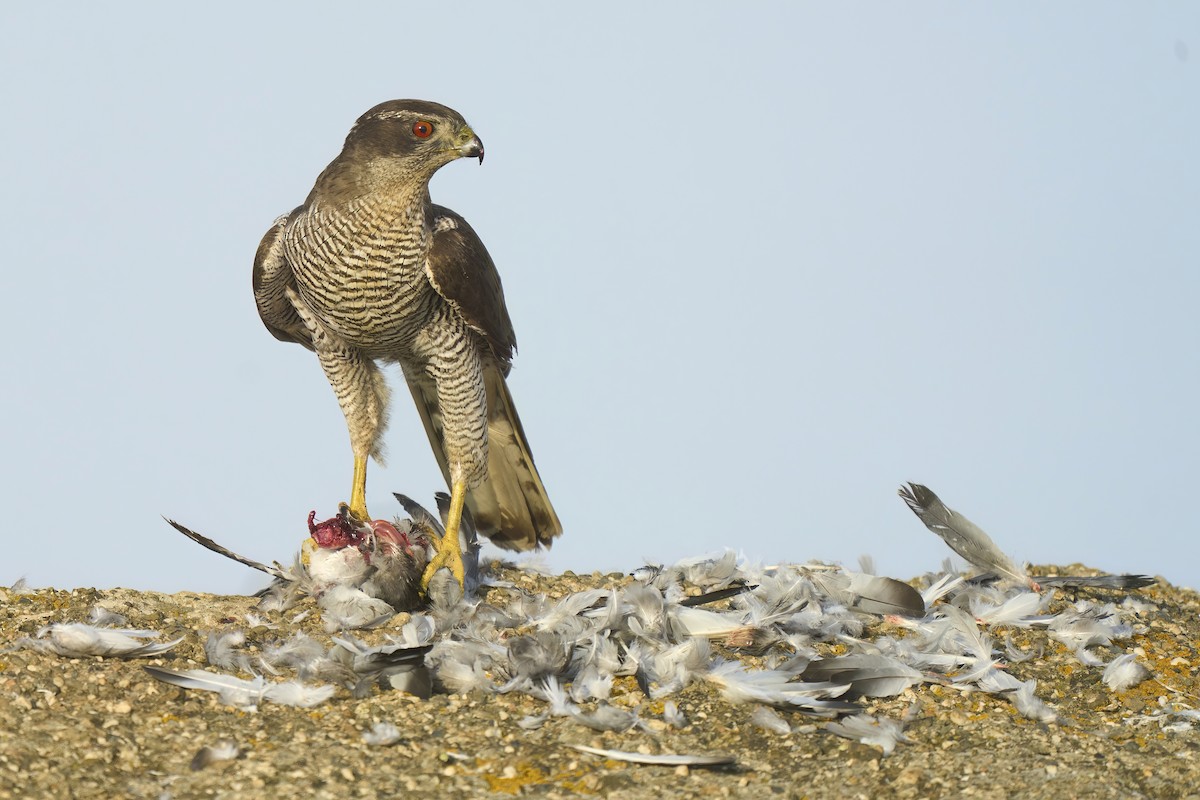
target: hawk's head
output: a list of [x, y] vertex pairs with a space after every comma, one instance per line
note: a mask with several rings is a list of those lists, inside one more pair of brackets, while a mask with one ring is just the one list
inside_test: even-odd
[[484, 155], [483, 144], [459, 113], [441, 104], [418, 100], [394, 100], [379, 104], [362, 115], [348, 134], [342, 156], [360, 164], [368, 164], [417, 176], [427, 177], [443, 165], [461, 157], [478, 157], [481, 163]]

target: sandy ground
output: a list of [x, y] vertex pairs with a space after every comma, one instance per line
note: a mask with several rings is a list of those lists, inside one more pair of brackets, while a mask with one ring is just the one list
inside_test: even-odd
[[[880, 749], [821, 732], [821, 722], [785, 712], [793, 733], [770, 733], [751, 722], [752, 705], [731, 705], [709, 684], [695, 684], [674, 698], [691, 724], [679, 730], [662, 722], [662, 704], [648, 702], [631, 679], [618, 679], [613, 704], [638, 709], [649, 730], [602, 734], [560, 717], [533, 731], [516, 724], [545, 705], [523, 695], [484, 696], [437, 693], [429, 700], [377, 690], [360, 700], [341, 690], [329, 701], [310, 709], [264, 704], [254, 713], [222, 705], [215, 694], [187, 691], [154, 680], [141, 668], [148, 663], [183, 669], [206, 667], [203, 644], [210, 630], [244, 629], [251, 652], [300, 629], [328, 642], [315, 614], [295, 624], [295, 610], [270, 619], [280, 627], [248, 626], [255, 599], [191, 593], [168, 595], [122, 589], [0, 591], [0, 646], [8, 645], [54, 622], [82, 621], [97, 604], [127, 617], [130, 625], [185, 639], [170, 653], [152, 659], [72, 659], [28, 649], [0, 651], [0, 798], [388, 798], [425, 790], [442, 796], [851, 798], [900, 797], [1072, 798], [1200, 797], [1200, 725], [1162, 712], [1200, 707], [1200, 596], [1162, 583], [1134, 594], [1149, 606], [1136, 616], [1134, 637], [1097, 651], [1106, 662], [1121, 652], [1136, 652], [1153, 677], [1124, 693], [1113, 693], [1100, 680], [1101, 668], [1083, 667], [1064, 646], [1035, 630], [1013, 631], [1010, 639], [1021, 648], [1041, 648], [1041, 656], [1011, 666], [1012, 675], [1039, 680], [1037, 694], [1058, 712], [1060, 723], [1047, 725], [1024, 719], [1002, 698], [922, 684], [895, 698], [865, 702], [869, 712], [907, 722], [908, 742], [884, 758]], [[737, 766], [715, 769], [631, 765], [579, 753], [572, 743], [648, 753], [724, 754], [735, 757]], [[540, 576], [507, 569], [504, 578], [527, 590], [556, 596], [586, 588], [620, 585], [629, 578], [615, 574]], [[366, 745], [361, 735], [380, 721], [397, 725], [401, 740], [390, 747]], [[202, 748], [232, 744], [237, 757], [203, 764]], [[1085, 594], [1060, 593], [1059, 606]], [[889, 623], [876, 619], [869, 628], [884, 633]]]

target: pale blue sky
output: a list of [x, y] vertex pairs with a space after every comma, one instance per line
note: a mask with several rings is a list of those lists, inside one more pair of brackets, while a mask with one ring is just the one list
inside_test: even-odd
[[[250, 290], [250, 259], [271, 220], [300, 203], [360, 112], [383, 100], [411, 96], [450, 104], [470, 121], [488, 147], [486, 164], [452, 163], [433, 180], [433, 199], [467, 216], [499, 264], [521, 348], [509, 383], [566, 533], [548, 556], [553, 569], [619, 570], [733, 546], [762, 561], [875, 557], [879, 570], [903, 578], [937, 567], [948, 552], [895, 495], [903, 480], [923, 481], [984, 528], [1016, 559], [1154, 573], [1198, 586], [1199, 368], [1200, 6], [1191, 3], [919, 4], [504, 4], [330, 4], [7, 6], [0, 60], [5, 387], [0, 403], [5, 548], [0, 583], [239, 592], [261, 585], [258, 575], [188, 543], [158, 518], [165, 513], [254, 558], [288, 560], [300, 543], [308, 510], [330, 515], [349, 490], [351, 459], [342, 415], [312, 354], [272, 338], [257, 319]], [[367, 497], [376, 516], [394, 513], [393, 489], [430, 501], [442, 478], [397, 375], [387, 469], [371, 467]]]

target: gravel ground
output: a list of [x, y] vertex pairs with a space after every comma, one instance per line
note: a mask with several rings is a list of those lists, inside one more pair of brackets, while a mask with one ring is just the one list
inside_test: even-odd
[[[1041, 656], [1010, 666], [1017, 679], [1038, 679], [1037, 695], [1058, 711], [1060, 723], [1045, 725], [1022, 718], [1001, 698], [934, 685], [917, 686], [896, 698], [866, 702], [868, 712], [907, 722], [908, 742], [884, 758], [880, 749], [821, 732], [821, 722], [783, 711], [794, 732], [772, 733], [751, 722], [754, 705], [729, 705], [710, 683], [695, 684], [673, 698], [691, 724], [679, 730], [662, 723], [662, 703], [647, 703], [631, 677], [617, 680], [613, 703], [636, 709], [652, 730], [600, 734], [562, 717], [529, 732], [516, 724], [545, 705], [528, 697], [437, 694], [428, 700], [378, 690], [358, 701], [343, 691], [311, 710], [267, 704], [252, 713], [225, 706], [213, 694], [187, 691], [153, 680], [141, 667], [150, 663], [188, 670], [207, 666], [202, 646], [209, 631], [244, 629], [251, 651], [300, 629], [328, 643], [315, 614], [295, 624], [295, 610], [271, 618], [280, 628], [246, 625], [256, 600], [188, 592], [169, 595], [129, 590], [0, 590], [0, 647], [54, 622], [83, 621], [97, 604], [127, 617], [131, 627], [152, 629], [185, 642], [168, 654], [153, 659], [72, 659], [33, 650], [0, 650], [0, 798], [387, 798], [425, 789], [446, 796], [848, 798], [901, 797], [1065, 798], [1200, 797], [1200, 727], [1161, 712], [1200, 707], [1200, 596], [1162, 583], [1135, 593], [1149, 608], [1134, 619], [1135, 635], [1101, 654], [1104, 660], [1132, 650], [1153, 676], [1125, 693], [1113, 693], [1100, 680], [1101, 668], [1083, 667], [1065, 647], [1035, 629], [1014, 631], [1011, 639], [1021, 648], [1041, 648]], [[572, 743], [646, 753], [728, 754], [737, 759], [735, 767], [715, 769], [631, 765], [579, 753]], [[500, 576], [529, 591], [558, 596], [581, 589], [621, 585], [629, 579], [619, 574], [541, 576], [506, 568]], [[378, 722], [393, 722], [401, 732], [400, 742], [386, 747], [365, 745], [361, 735]], [[201, 764], [200, 750], [232, 742], [237, 757]], [[1034, 570], [1079, 574], [1084, 567]], [[896, 633], [881, 619], [870, 631]], [[1052, 611], [1076, 596], [1062, 592]]]

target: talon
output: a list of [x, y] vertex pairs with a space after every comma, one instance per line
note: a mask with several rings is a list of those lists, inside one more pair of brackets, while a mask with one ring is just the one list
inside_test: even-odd
[[434, 575], [443, 567], [448, 568], [461, 587], [465, 587], [465, 576], [459, 530], [466, 494], [466, 481], [456, 481], [452, 487], [450, 507], [447, 514], [445, 534], [439, 543], [437, 553], [430, 561], [422, 577], [421, 585], [426, 594]]

